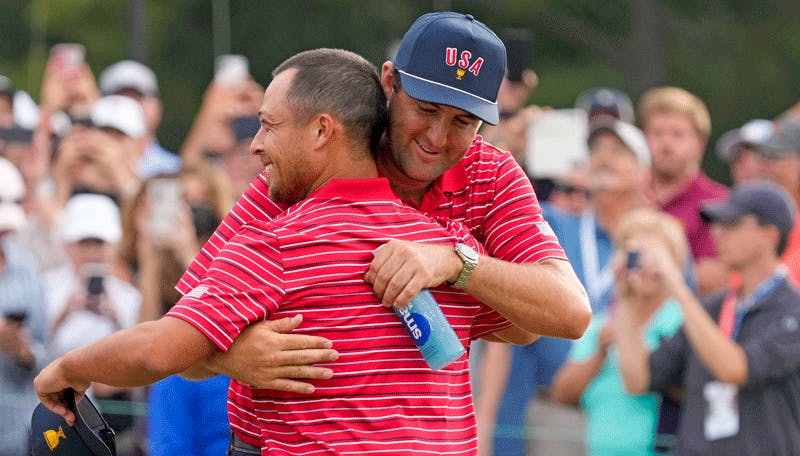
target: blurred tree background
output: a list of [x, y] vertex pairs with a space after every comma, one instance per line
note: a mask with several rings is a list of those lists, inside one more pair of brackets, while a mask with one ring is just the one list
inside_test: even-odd
[[[177, 150], [201, 101], [202, 93], [212, 77], [215, 53], [238, 53], [249, 57], [253, 77], [263, 84], [269, 83], [269, 72], [278, 63], [296, 51], [323, 46], [351, 49], [379, 65], [387, 58], [391, 44], [399, 39], [417, 15], [434, 10], [469, 12], [501, 34], [505, 28], [527, 28], [534, 38], [528, 57], [541, 82], [528, 101], [557, 108], [573, 107], [577, 95], [587, 88], [603, 85], [625, 90], [634, 100], [650, 86], [666, 84], [684, 87], [704, 100], [711, 111], [713, 124], [711, 152], [715, 138], [755, 117], [774, 118], [800, 100], [800, 31], [794, 24], [800, 13], [800, 2], [729, 0], [536, 0], [257, 0], [0, 0], [0, 74], [5, 74], [37, 99], [42, 72], [49, 48], [58, 42], [79, 42], [87, 46], [87, 59], [95, 74], [117, 60], [138, 56], [158, 74], [165, 111], [159, 135], [166, 148]], [[712, 152], [706, 154], [706, 169], [712, 177], [726, 182], [728, 172]]]

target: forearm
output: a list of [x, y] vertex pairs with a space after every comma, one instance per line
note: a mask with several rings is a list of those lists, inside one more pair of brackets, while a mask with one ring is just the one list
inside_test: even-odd
[[574, 339], [580, 338], [591, 320], [591, 311], [586, 293], [571, 268], [568, 262], [552, 259], [533, 264], [514, 264], [482, 255], [472, 275], [465, 285], [465, 291], [480, 301], [491, 307], [518, 327], [533, 334]]
[[606, 353], [602, 350], [598, 350], [594, 355], [582, 362], [568, 361], [557, 371], [553, 380], [552, 391], [553, 396], [556, 401], [566, 404], [577, 404], [585, 390], [597, 375], [606, 359]]
[[[174, 331], [175, 325], [174, 318], [168, 318], [165, 325], [165, 319], [143, 323], [132, 328], [120, 331], [90, 345], [71, 351], [55, 362], [65, 372], [65, 377], [80, 382], [98, 382], [113, 386], [128, 387], [147, 385], [170, 375], [183, 371], [213, 351], [210, 341], [205, 344], [181, 340], [183, 333]], [[197, 330], [198, 337], [205, 338]]]
[[626, 391], [631, 394], [642, 394], [648, 391], [650, 387], [649, 356], [649, 352], [643, 341], [640, 330], [626, 305], [619, 305], [617, 314], [619, 325], [617, 344], [620, 371]]
[[745, 384], [747, 380], [747, 359], [744, 350], [734, 341], [723, 333], [701, 305], [689, 288], [684, 286], [676, 293], [684, 318], [684, 330], [693, 350], [705, 366], [718, 381], [739, 385]]
[[200, 360], [189, 368], [179, 373], [181, 377], [188, 380], [197, 381], [206, 379], [222, 373], [217, 371], [213, 370], [213, 365], [207, 360]]

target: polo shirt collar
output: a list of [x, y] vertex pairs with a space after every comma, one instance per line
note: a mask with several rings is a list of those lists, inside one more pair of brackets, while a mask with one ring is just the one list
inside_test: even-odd
[[333, 179], [307, 196], [323, 199], [333, 198], [338, 197], [357, 201], [362, 200], [370, 200], [385, 199], [396, 200], [397, 198], [391, 187], [387, 178], [381, 177], [376, 178], [350, 179]]

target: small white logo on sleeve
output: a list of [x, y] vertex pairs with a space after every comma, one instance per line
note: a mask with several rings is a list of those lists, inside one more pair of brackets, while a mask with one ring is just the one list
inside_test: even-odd
[[547, 222], [536, 222], [535, 224], [536, 226], [543, 235], [549, 236], [556, 237], [555, 233]]
[[208, 287], [206, 286], [198, 286], [194, 288], [191, 291], [185, 295], [188, 297], [195, 298], [200, 298], [208, 291]]

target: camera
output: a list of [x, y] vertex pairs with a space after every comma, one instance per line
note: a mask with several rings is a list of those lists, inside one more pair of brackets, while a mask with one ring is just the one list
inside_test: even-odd
[[7, 320], [18, 325], [23, 325], [27, 318], [27, 312], [23, 310], [17, 310], [15, 311], [5, 311], [3, 317]]
[[627, 256], [626, 267], [629, 269], [635, 269], [639, 267], [640, 252], [636, 251], [628, 251]]

